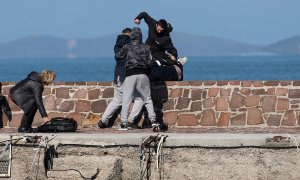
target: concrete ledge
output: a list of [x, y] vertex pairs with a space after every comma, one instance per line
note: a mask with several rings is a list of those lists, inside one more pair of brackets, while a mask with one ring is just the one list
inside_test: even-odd
[[[191, 133], [186, 134], [182, 133], [160, 133], [169, 136], [166, 140], [165, 146], [170, 147], [249, 147], [296, 147], [300, 142], [300, 134], [290, 134], [292, 135], [284, 134], [238, 134], [216, 133], [197, 134]], [[38, 133], [36, 134], [24, 134], [24, 136], [48, 136], [49, 139], [54, 138], [51, 142], [51, 144], [73, 145], [88, 146], [100, 146], [104, 147], [123, 146], [131, 145], [132, 146], [137, 146], [147, 137], [151, 135], [157, 135], [157, 133], [115, 133], [93, 134], [61, 133], [52, 134], [48, 133]], [[0, 141], [9, 139], [10, 133], [1, 133]], [[22, 134], [12, 134], [13, 138], [22, 137]], [[280, 141], [272, 140], [274, 136], [283, 138]], [[24, 142], [20, 141], [19, 144], [24, 144]]]

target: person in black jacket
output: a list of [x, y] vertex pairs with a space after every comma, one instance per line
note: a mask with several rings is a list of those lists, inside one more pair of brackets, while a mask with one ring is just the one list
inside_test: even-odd
[[[106, 128], [107, 126], [108, 121], [113, 117], [122, 105], [123, 84], [124, 81], [126, 77], [126, 69], [125, 71], [126, 60], [125, 58], [121, 59], [116, 59], [116, 64], [114, 74], [114, 87], [115, 85], [114, 92], [114, 97], [113, 99], [107, 107], [104, 112], [101, 119], [98, 123], [99, 128]], [[128, 28], [126, 28], [122, 31], [122, 35], [118, 35], [114, 49], [115, 54], [118, 53], [123, 46], [131, 41], [130, 34], [131, 36], [132, 29]]]
[[49, 85], [54, 80], [56, 76], [54, 72], [47, 70], [45, 70], [40, 73], [34, 71], [27, 75], [27, 78], [19, 82], [13, 87], [10, 90], [9, 96], [11, 100], [19, 106], [24, 112], [23, 117], [22, 115], [21, 123], [18, 129], [18, 132], [23, 132], [28, 133], [32, 132], [32, 125], [37, 109], [38, 109], [42, 117], [43, 124], [49, 121], [43, 102], [42, 97], [43, 90], [45, 85]]
[[170, 35], [171, 31], [172, 33], [173, 28], [170, 23], [169, 23], [164, 19], [156, 20], [152, 18], [149, 14], [145, 12], [141, 12], [135, 19], [134, 21], [136, 24], [140, 24], [141, 20], [144, 19], [148, 26], [148, 37], [145, 43], [150, 46], [151, 52], [153, 57], [156, 62], [153, 67], [150, 76], [150, 81], [183, 81], [183, 64], [181, 60], [177, 61], [178, 56], [177, 49], [173, 45]]

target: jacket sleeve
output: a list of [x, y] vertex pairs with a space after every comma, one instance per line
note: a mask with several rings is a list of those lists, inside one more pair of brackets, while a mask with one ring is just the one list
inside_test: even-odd
[[125, 59], [125, 58], [127, 55], [127, 46], [126, 45], [122, 47], [121, 50], [118, 51], [115, 55], [115, 59], [118, 60]]
[[176, 60], [178, 56], [177, 50], [173, 45], [171, 38], [168, 38], [167, 43], [164, 44], [164, 47], [167, 51], [169, 53], [174, 56], [175, 56]]
[[12, 113], [8, 103], [4, 96], [0, 96], [0, 103], [1, 109], [6, 115], [9, 121], [12, 119]]
[[33, 88], [33, 93], [36, 104], [39, 111], [42, 117], [43, 119], [43, 117], [47, 117], [47, 115], [43, 102], [42, 98], [43, 88], [42, 83], [41, 85]]
[[139, 19], [140, 20], [144, 19], [148, 26], [149, 27], [155, 26], [154, 25], [158, 22], [154, 19], [149, 15], [147, 15], [149, 14], [145, 12], [141, 12], [135, 19]]

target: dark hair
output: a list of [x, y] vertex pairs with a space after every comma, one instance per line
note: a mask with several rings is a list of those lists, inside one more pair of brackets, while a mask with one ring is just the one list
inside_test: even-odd
[[166, 20], [164, 19], [160, 19], [157, 24], [166, 30], [168, 26], [168, 24]]
[[130, 28], [126, 28], [122, 30], [122, 33], [131, 33], [132, 31], [132, 29]]

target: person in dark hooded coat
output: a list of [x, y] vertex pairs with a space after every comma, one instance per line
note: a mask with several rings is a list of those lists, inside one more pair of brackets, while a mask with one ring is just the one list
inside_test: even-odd
[[19, 106], [24, 112], [23, 117], [22, 115], [21, 123], [18, 129], [18, 132], [23, 132], [28, 133], [32, 132], [32, 125], [37, 109], [41, 113], [43, 124], [49, 121], [43, 102], [42, 98], [42, 94], [44, 89], [44, 86], [50, 84], [54, 80], [56, 76], [54, 72], [47, 70], [42, 71], [44, 72], [38, 73], [34, 71], [29, 74], [25, 79], [19, 82], [13, 87], [10, 90], [9, 96], [11, 100]]
[[152, 125], [153, 129], [157, 129], [158, 125], [156, 121], [156, 116], [153, 107], [153, 103], [151, 98], [150, 87], [150, 82], [148, 76], [149, 72], [150, 72], [153, 65], [153, 59], [151, 55], [150, 47], [142, 42], [142, 33], [139, 27], [134, 27], [132, 31], [131, 38], [131, 42], [127, 44], [116, 54], [115, 59], [121, 59], [126, 58], [126, 78], [124, 82], [123, 91], [122, 105], [121, 116], [121, 121], [120, 130], [127, 130], [128, 120], [129, 106], [136, 94], [142, 99], [148, 112], [148, 115]]

